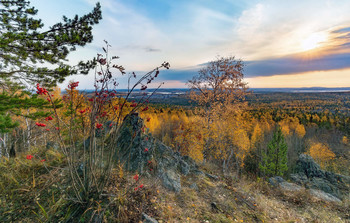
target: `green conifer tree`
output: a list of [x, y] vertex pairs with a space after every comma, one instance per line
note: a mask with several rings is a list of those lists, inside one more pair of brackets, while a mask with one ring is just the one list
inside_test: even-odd
[[268, 176], [283, 176], [286, 171], [288, 170], [287, 161], [287, 144], [286, 144], [284, 136], [280, 128], [278, 127], [276, 131], [274, 132], [273, 139], [269, 142], [268, 147], [266, 152], [263, 152], [262, 157], [262, 163], [259, 165], [262, 172], [266, 174]]
[[[86, 73], [89, 64], [80, 63], [80, 67], [68, 65], [65, 60], [70, 52], [76, 50], [76, 46], [83, 46], [92, 41], [92, 26], [98, 23], [102, 17], [99, 2], [92, 12], [80, 17], [76, 16], [72, 19], [63, 16], [63, 21], [52, 26], [47, 30], [43, 30], [44, 25], [41, 20], [34, 17], [37, 13], [36, 9], [30, 6], [29, 1], [23, 0], [0, 0], [0, 77], [1, 84], [5, 80], [31, 82], [37, 82], [49, 84], [55, 84], [63, 81], [66, 76], [76, 73], [79, 70]], [[38, 66], [44, 63], [51, 64], [50, 68], [46, 66]]]
[[[89, 69], [95, 65], [95, 61], [83, 62], [73, 66], [67, 63], [66, 59], [70, 52], [76, 50], [76, 46], [83, 46], [92, 41], [92, 26], [96, 24], [102, 19], [100, 5], [98, 2], [92, 12], [80, 17], [76, 15], [72, 20], [64, 16], [63, 21], [52, 26], [47, 30], [43, 30], [44, 25], [40, 19], [35, 18], [37, 11], [35, 8], [30, 6], [30, 2], [26, 0], [0, 0], [0, 132], [6, 132], [17, 125], [9, 119], [10, 115], [16, 113], [21, 109], [30, 107], [41, 108], [45, 105], [44, 100], [31, 95], [31, 91], [24, 91], [29, 86], [34, 87], [35, 83], [48, 86], [54, 86], [59, 82], [63, 82], [66, 76], [78, 73], [87, 73]], [[25, 96], [24, 94], [31, 96], [29, 97]]]

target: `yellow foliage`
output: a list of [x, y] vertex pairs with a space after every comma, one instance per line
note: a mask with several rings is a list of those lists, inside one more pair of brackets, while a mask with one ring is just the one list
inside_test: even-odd
[[299, 138], [303, 138], [305, 136], [306, 132], [304, 125], [300, 124], [298, 124], [295, 129], [295, 133], [297, 134]]
[[255, 123], [257, 124], [254, 126], [253, 132], [251, 138], [251, 147], [254, 147], [256, 143], [260, 141], [262, 136], [262, 132], [263, 133], [261, 128], [260, 127], [259, 123]]
[[213, 121], [210, 126], [210, 130], [208, 133], [208, 137], [209, 137], [212, 150], [211, 152], [214, 157], [218, 159], [225, 160], [232, 159], [233, 155], [238, 158], [237, 161], [242, 166], [244, 158], [248, 151], [250, 147], [250, 141], [247, 130], [250, 123], [245, 122], [243, 118], [243, 114], [238, 110], [229, 106], [228, 109], [219, 111], [215, 115]]
[[[234, 131], [234, 144], [237, 148], [236, 152], [236, 156], [238, 157], [243, 161], [249, 149], [250, 143], [250, 141], [247, 132], [243, 129], [238, 129]], [[243, 162], [240, 163], [243, 164]]]
[[203, 161], [203, 151], [205, 142], [204, 139], [206, 136], [203, 120], [200, 117], [194, 116], [189, 118], [181, 124], [180, 128], [177, 129], [176, 134], [174, 138], [174, 146], [176, 150], [180, 151], [183, 155], [187, 155], [197, 161]]
[[172, 145], [171, 139], [168, 133], [167, 132], [163, 138], [163, 140], [162, 140], [165, 145], [170, 146]]
[[[152, 134], [156, 132], [159, 128], [160, 126], [160, 122], [157, 115], [153, 114], [147, 114], [146, 116], [147, 118], [146, 118], [146, 122], [145, 124]], [[147, 123], [147, 119], [150, 120]]]
[[283, 136], [288, 136], [293, 133], [293, 129], [297, 136], [301, 138], [302, 138], [305, 136], [306, 132], [304, 125], [303, 125], [299, 123], [299, 119], [296, 117], [287, 117], [278, 123], [281, 128], [282, 132], [285, 135]]
[[52, 96], [55, 100], [56, 99], [61, 97], [61, 89], [57, 86], [53, 88]]
[[349, 143], [349, 141], [347, 137], [345, 136], [343, 136], [342, 141], [342, 143], [347, 144]]
[[281, 130], [284, 136], [286, 136], [290, 135], [290, 129], [288, 125], [284, 123], [280, 123]]
[[330, 149], [327, 144], [325, 144], [318, 142], [312, 142], [309, 149], [309, 154], [323, 167], [324, 167], [326, 163], [334, 159], [336, 156]]
[[319, 122], [320, 120], [319, 116], [316, 114], [315, 114], [310, 117], [312, 117], [312, 121], [315, 122]]
[[324, 116], [321, 118], [321, 122], [327, 122], [327, 118], [328, 117]]

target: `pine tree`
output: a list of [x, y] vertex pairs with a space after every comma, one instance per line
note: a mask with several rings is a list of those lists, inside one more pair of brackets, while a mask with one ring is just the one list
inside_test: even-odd
[[[47, 30], [42, 30], [44, 25], [40, 19], [34, 19], [38, 11], [33, 7], [31, 7], [29, 2], [25, 0], [0, 0], [0, 64], [0, 72], [1, 84], [4, 80], [19, 81], [24, 81], [28, 83], [37, 82], [51, 84], [55, 84], [63, 81], [66, 76], [77, 73], [78, 69], [74, 66], [67, 65], [65, 60], [70, 52], [76, 50], [76, 46], [83, 46], [92, 41], [92, 26], [98, 23], [101, 18], [100, 4], [98, 3], [91, 13], [80, 17], [76, 15], [72, 20], [64, 16], [63, 21], [54, 25]], [[80, 63], [80, 68], [85, 68], [80, 71], [87, 73], [88, 64]], [[51, 64], [54, 68], [43, 66], [37, 66], [44, 63]]]
[[66, 76], [78, 73], [87, 73], [89, 69], [93, 67], [95, 63], [94, 61], [84, 63], [82, 62], [74, 66], [67, 64], [66, 58], [70, 52], [76, 50], [76, 46], [83, 46], [92, 41], [92, 26], [98, 23], [102, 17], [99, 3], [98, 2], [92, 12], [80, 17], [76, 15], [72, 20], [64, 16], [63, 21], [52, 26], [47, 30], [43, 30], [44, 25], [40, 19], [36, 19], [37, 10], [33, 7], [31, 7], [29, 1], [23, 0], [0, 0], [0, 132], [6, 132], [17, 125], [9, 119], [10, 114], [19, 114], [20, 109], [31, 107], [41, 108], [45, 105], [44, 100], [31, 95], [31, 91], [25, 91], [24, 89], [37, 83], [48, 86], [54, 86], [59, 82], [63, 82]]
[[259, 165], [262, 172], [269, 176], [283, 176], [286, 171], [288, 170], [287, 161], [287, 144], [286, 144], [284, 136], [280, 127], [279, 126], [275, 132], [274, 131], [273, 139], [269, 142], [268, 147], [266, 152], [263, 152], [262, 163]]

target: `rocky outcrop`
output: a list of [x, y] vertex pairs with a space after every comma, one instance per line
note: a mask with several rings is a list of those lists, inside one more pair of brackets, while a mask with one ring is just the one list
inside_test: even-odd
[[322, 170], [320, 166], [315, 162], [311, 156], [305, 154], [301, 154], [297, 162], [296, 173], [291, 174], [291, 179], [294, 183], [287, 182], [283, 178], [278, 176], [269, 178], [269, 182], [272, 186], [281, 188], [282, 190], [291, 191], [301, 191], [306, 189], [312, 196], [325, 201], [336, 202], [341, 202], [345, 195], [348, 195], [350, 190], [350, 177], [337, 174], [328, 171]]
[[350, 177], [337, 174], [328, 171], [322, 170], [320, 166], [315, 162], [311, 156], [304, 154], [300, 154], [298, 162], [297, 160], [296, 172], [295, 174], [291, 174], [291, 178], [294, 182], [307, 188], [316, 189], [322, 191], [335, 197], [339, 199], [343, 199], [344, 195], [349, 194], [350, 189], [349, 184], [350, 186]]
[[136, 172], [147, 175], [149, 174], [154, 175], [159, 178], [165, 187], [176, 192], [181, 191], [181, 175], [196, 174], [202, 173], [198, 169], [196, 164], [189, 156], [181, 156], [178, 152], [174, 152], [172, 148], [168, 147], [151, 136], [151, 134], [142, 134], [143, 120], [135, 113], [127, 118], [123, 127], [121, 130], [119, 139], [115, 143], [118, 148], [116, 153], [116, 157], [124, 166], [129, 171]]
[[282, 177], [276, 176], [277, 177], [273, 177], [269, 178], [268, 182], [274, 187], [278, 187], [279, 188], [283, 191], [293, 192], [297, 192], [304, 191], [308, 193], [314, 197], [321, 200], [329, 202], [341, 203], [341, 200], [333, 195], [317, 189], [307, 189], [294, 183], [292, 183], [285, 181]]
[[309, 191], [311, 195], [318, 198], [319, 199], [330, 202], [340, 203], [341, 201], [341, 200], [334, 196], [330, 194], [323, 191], [314, 189], [310, 189]]

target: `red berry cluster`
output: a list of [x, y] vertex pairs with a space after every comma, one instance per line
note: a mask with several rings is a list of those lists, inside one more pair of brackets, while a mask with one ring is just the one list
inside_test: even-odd
[[44, 95], [48, 94], [48, 91], [44, 88], [40, 87], [39, 83], [37, 83], [37, 88], [36, 86], [37, 90], [36, 93], [40, 95]]
[[36, 125], [40, 127], [45, 127], [47, 125], [43, 123], [36, 122]]
[[[27, 155], [26, 158], [28, 160], [33, 160], [31, 159], [35, 156], [31, 155]], [[44, 159], [40, 160], [40, 162], [45, 162], [46, 160], [47, 159]]]
[[47, 121], [52, 120], [54, 119], [50, 116], [49, 116], [44, 119]]
[[68, 86], [69, 89], [72, 90], [76, 88], [79, 84], [78, 80], [77, 82], [71, 82]]
[[[138, 191], [136, 190], [141, 189], [145, 186], [143, 184], [139, 185], [139, 186], [134, 188], [134, 191]], [[135, 175], [134, 175], [133, 179], [137, 182], [139, 179], [139, 175], [137, 174]]]

